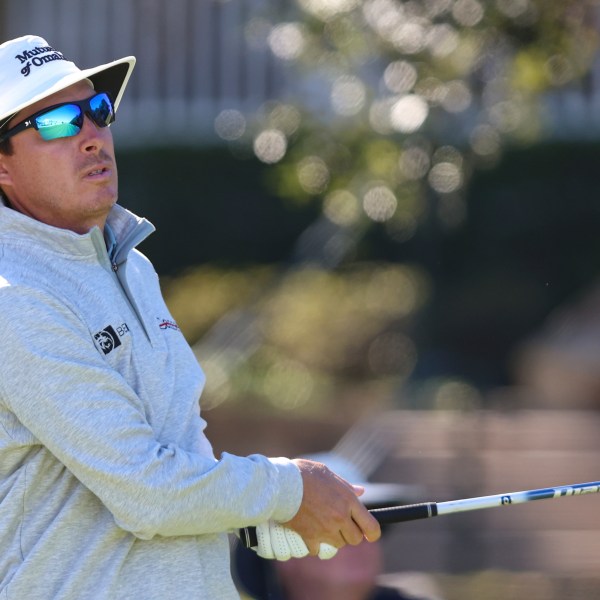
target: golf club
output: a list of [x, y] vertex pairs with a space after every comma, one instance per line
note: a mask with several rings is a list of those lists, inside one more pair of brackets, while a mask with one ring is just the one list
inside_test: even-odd
[[[372, 509], [370, 511], [380, 524], [385, 525], [462, 512], [526, 503], [537, 500], [559, 498], [600, 492], [600, 481], [581, 483], [558, 487], [543, 488], [447, 501], [439, 502], [429, 502]], [[254, 527], [248, 527], [240, 530], [240, 541], [246, 548], [253, 548], [257, 546], [256, 532]]]

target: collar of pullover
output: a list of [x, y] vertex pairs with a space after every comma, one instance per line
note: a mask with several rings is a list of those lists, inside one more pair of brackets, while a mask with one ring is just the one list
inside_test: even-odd
[[[0, 200], [0, 242], [7, 241], [14, 243], [22, 242], [29, 245], [33, 244], [49, 252], [77, 256], [81, 258], [93, 256], [105, 252], [105, 244], [103, 235], [99, 227], [93, 227], [87, 234], [80, 234], [67, 230], [51, 226], [31, 218], [8, 207]], [[122, 262], [131, 249], [137, 245], [155, 230], [154, 226], [147, 220], [138, 216], [116, 204], [111, 210], [107, 220], [116, 238], [117, 246], [115, 258], [116, 262]]]

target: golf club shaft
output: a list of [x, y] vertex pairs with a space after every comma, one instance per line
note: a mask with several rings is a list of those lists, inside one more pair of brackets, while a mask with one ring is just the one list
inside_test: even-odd
[[[405, 522], [432, 517], [436, 516], [525, 503], [537, 500], [559, 498], [600, 492], [600, 481], [581, 483], [558, 487], [543, 488], [485, 496], [438, 502], [428, 502], [369, 510], [381, 525]], [[240, 538], [243, 545], [247, 547], [256, 547], [257, 543], [255, 528], [249, 527], [240, 530]]]

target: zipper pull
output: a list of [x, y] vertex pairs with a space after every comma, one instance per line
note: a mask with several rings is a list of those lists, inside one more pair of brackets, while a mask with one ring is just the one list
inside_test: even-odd
[[112, 271], [116, 273], [118, 270], [118, 266], [116, 262], [113, 262], [111, 266], [112, 266]]

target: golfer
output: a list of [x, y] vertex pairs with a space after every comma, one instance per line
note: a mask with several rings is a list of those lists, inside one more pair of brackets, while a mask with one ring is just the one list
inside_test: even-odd
[[[38, 36], [23, 36], [0, 45], [0, 427], [0, 600], [115, 600], [238, 599], [229, 571], [229, 532], [254, 524], [263, 530], [263, 546], [269, 545], [269, 532], [288, 527], [313, 556], [326, 544], [338, 548], [380, 538], [379, 525], [359, 501], [361, 491], [317, 462], [257, 456], [214, 455], [198, 407], [205, 376], [162, 299], [156, 274], [149, 261], [135, 247], [154, 230], [152, 224], [117, 205], [117, 169], [110, 127], [136, 61], [132, 56], [90, 69], [81, 70]], [[286, 557], [285, 536], [278, 535], [271, 556]], [[290, 553], [299, 552], [295, 538]]]

